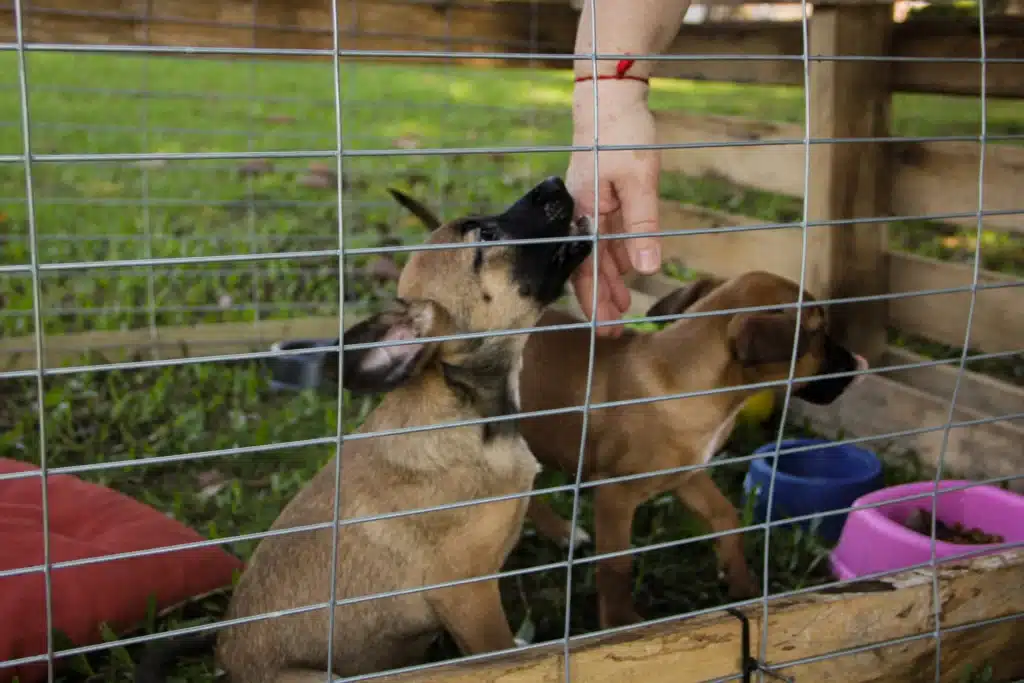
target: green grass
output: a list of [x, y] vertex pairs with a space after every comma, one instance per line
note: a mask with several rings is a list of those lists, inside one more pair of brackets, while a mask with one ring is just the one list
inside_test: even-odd
[[[332, 73], [326, 65], [198, 61], [31, 53], [29, 57], [32, 151], [39, 154], [328, 150], [336, 146]], [[333, 189], [304, 186], [312, 158], [273, 161], [273, 169], [255, 176], [242, 174], [239, 160], [32, 164], [39, 258], [45, 263], [331, 249], [337, 246], [337, 196]], [[334, 435], [339, 417], [332, 390], [285, 395], [271, 391], [265, 368], [251, 361], [52, 377], [45, 382], [46, 448], [50, 467], [125, 461]], [[567, 144], [571, 81], [567, 73], [344, 64], [343, 125], [349, 150]], [[46, 334], [333, 314], [338, 310], [338, 262], [331, 256], [245, 263], [66, 270], [41, 276]], [[394, 205], [384, 189], [393, 184], [413, 191], [447, 214], [495, 209], [544, 175], [565, 172], [567, 154], [482, 154], [446, 156], [358, 157], [345, 159], [344, 228], [347, 247], [367, 247], [418, 240], [420, 228]], [[119, 467], [81, 475], [134, 496], [215, 539], [264, 530], [294, 493], [332, 455], [332, 448], [309, 447], [147, 466]], [[723, 603], [710, 541], [638, 555], [636, 590], [641, 607], [653, 618]], [[793, 122], [802, 121], [801, 89], [658, 81], [651, 98], [653, 107]], [[799, 202], [702, 178], [664, 177], [665, 196], [774, 221], [799, 219]], [[563, 635], [565, 572], [549, 571], [502, 583], [513, 625], [529, 622], [538, 641]], [[900, 95], [894, 103], [894, 131], [904, 135], [974, 134], [978, 129], [978, 103], [968, 99]], [[34, 380], [5, 380], [0, 385], [0, 456], [37, 461], [40, 444]], [[770, 582], [773, 592], [826, 581], [822, 544], [806, 532], [773, 532]], [[29, 261], [25, 178], [20, 164], [0, 164], [0, 266]], [[633, 529], [637, 547], [705, 532], [671, 497], [643, 506]], [[32, 334], [32, 287], [27, 275], [0, 274], [0, 338]], [[965, 233], [935, 225], [894, 226], [893, 243], [921, 253], [958, 260], [970, 249]], [[135, 650], [116, 649], [78, 660], [59, 680], [129, 681]], [[362, 272], [374, 258], [346, 259], [346, 289], [352, 302], [371, 308], [393, 292], [393, 282], [376, 282]], [[596, 628], [592, 564], [576, 568], [573, 633]], [[147, 632], [219, 617], [226, 598], [214, 596], [140, 626]], [[0, 104], [0, 155], [21, 153], [17, 91], [10, 88]], [[1024, 273], [1021, 242], [1002, 237], [996, 247], [985, 242], [986, 267]], [[510, 568], [559, 561], [562, 552], [529, 535], [510, 558]], [[990, 132], [1022, 132], [1022, 106], [993, 100], [988, 111]], [[776, 424], [737, 430], [726, 449], [738, 456], [774, 437]], [[723, 466], [714, 471], [719, 484], [738, 502], [743, 466]], [[348, 401], [343, 419], [347, 430], [356, 426], [372, 404]], [[751, 565], [760, 572], [764, 539], [754, 532], [746, 538]], [[210, 681], [208, 661], [181, 669], [182, 681]], [[0, 73], [13, 86], [14, 54], [0, 54]], [[920, 476], [913, 466], [888, 470], [890, 483]], [[246, 558], [254, 544], [237, 542], [228, 549]], [[570, 499], [558, 495], [554, 505], [568, 515]], [[582, 515], [589, 525], [589, 498], [583, 498]], [[81, 363], [104, 363], [103, 356], [88, 356]], [[451, 655], [450, 642], [436, 656]]]

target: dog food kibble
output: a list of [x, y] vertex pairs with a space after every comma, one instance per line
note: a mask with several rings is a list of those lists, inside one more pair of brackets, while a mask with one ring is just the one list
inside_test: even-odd
[[[949, 525], [937, 519], [936, 526], [936, 540], [955, 544], [968, 545], [978, 545], [1003, 543], [1005, 539], [1000, 535], [987, 533], [978, 528], [965, 528], [963, 524], [959, 522]], [[907, 528], [927, 536], [931, 535], [932, 516], [928, 510], [916, 509], [909, 514], [904, 523]]]

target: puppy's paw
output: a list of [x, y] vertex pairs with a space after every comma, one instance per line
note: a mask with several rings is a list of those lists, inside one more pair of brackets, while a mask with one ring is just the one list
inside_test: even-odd
[[530, 644], [529, 641], [526, 640], [517, 636], [514, 639], [515, 645], [520, 648]]
[[726, 571], [720, 572], [720, 578], [725, 580], [728, 585], [728, 597], [733, 600], [744, 600], [759, 597], [761, 593], [761, 587], [756, 583], [752, 574], [745, 568], [731, 573]]

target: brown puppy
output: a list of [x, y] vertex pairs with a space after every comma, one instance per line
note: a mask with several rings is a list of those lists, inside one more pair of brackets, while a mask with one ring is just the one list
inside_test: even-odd
[[[787, 379], [796, 329], [796, 308], [784, 308], [773, 311], [726, 314], [679, 320], [655, 333], [628, 332], [616, 339], [597, 339], [591, 402], [600, 403], [701, 391]], [[708, 463], [730, 435], [740, 407], [758, 389], [748, 389], [595, 410], [590, 415], [583, 472], [585, 482]], [[671, 492], [718, 533], [740, 526], [736, 509], [713, 483], [709, 470], [703, 469], [595, 487], [595, 551], [602, 554], [629, 549], [633, 516], [638, 506], [660, 493]], [[523, 412], [583, 404], [590, 337], [585, 329], [532, 334], [525, 352], [521, 388]], [[705, 277], [662, 298], [647, 313], [651, 316], [792, 304], [797, 301], [799, 285], [767, 272], [750, 272], [725, 281]], [[795, 375], [799, 379], [866, 368], [866, 361], [835, 343], [828, 334], [825, 313], [819, 305], [803, 309]], [[520, 429], [541, 464], [576, 474], [583, 418], [578, 413], [560, 417], [523, 418]], [[606, 628], [640, 621], [631, 595], [632, 558], [621, 556], [598, 562], [596, 573], [601, 626]], [[760, 594], [744, 558], [740, 534], [717, 537], [716, 550], [733, 598], [744, 598]], [[855, 378], [849, 376], [795, 383], [793, 396], [818, 404], [833, 402]], [[541, 534], [562, 543], [569, 539], [570, 524], [540, 499], [532, 499], [528, 514]], [[548, 310], [538, 327], [576, 321], [572, 315]]]
[[[429, 244], [465, 243], [469, 248], [424, 250], [414, 253], [400, 276], [397, 300], [390, 309], [356, 325], [344, 335], [346, 345], [532, 327], [544, 309], [561, 295], [568, 277], [590, 252], [590, 241], [482, 247], [486, 242], [589, 234], [586, 221], [572, 221], [574, 202], [560, 179], [549, 177], [501, 214], [454, 221], [431, 232]], [[342, 452], [340, 519], [374, 516], [530, 491], [539, 466], [511, 420], [485, 424], [349, 441]], [[517, 376], [527, 335], [521, 334], [345, 351], [342, 382], [351, 391], [390, 392], [360, 428], [359, 433], [462, 421], [518, 413]], [[336, 599], [342, 600], [498, 573], [520, 534], [528, 499], [522, 498], [342, 526], [337, 536]], [[332, 674], [348, 677], [421, 662], [431, 641], [445, 628], [466, 655], [515, 647], [515, 641], [501, 604], [497, 579], [341, 605], [334, 610]], [[321, 683], [327, 676], [329, 612], [323, 608], [229, 626], [218, 634], [217, 660], [232, 682], [244, 683]], [[226, 618], [235, 619], [323, 604], [329, 599], [333, 533], [329, 528], [267, 537], [258, 545], [233, 595]], [[331, 523], [335, 502], [335, 462], [333, 458], [284, 509], [272, 529]]]
[[[787, 379], [796, 329], [796, 308], [791, 307], [770, 311], [714, 315], [680, 320], [655, 333], [626, 330], [620, 338], [597, 338], [591, 402], [600, 403], [701, 391]], [[730, 436], [739, 408], [758, 389], [748, 389], [594, 410], [589, 419], [583, 474], [585, 482], [707, 463]], [[717, 532], [739, 527], [737, 511], [714, 484], [707, 469], [597, 486], [594, 494], [596, 550], [600, 555], [629, 549], [632, 522], [637, 506], [664, 492], [672, 492]], [[526, 347], [520, 385], [524, 413], [584, 404], [590, 335], [586, 329], [531, 334]], [[664, 297], [648, 310], [649, 316], [796, 304], [799, 284], [768, 272], [750, 272], [726, 281], [704, 277]], [[839, 345], [829, 336], [825, 313], [819, 305], [803, 308], [795, 374], [799, 379], [868, 367], [865, 360]], [[576, 476], [583, 419], [581, 413], [521, 419], [520, 430], [541, 464]], [[600, 624], [605, 628], [641, 621], [634, 607], [631, 589], [632, 558], [623, 555], [597, 563]], [[749, 597], [759, 593], [745, 560], [739, 533], [718, 537], [717, 552], [733, 598]], [[849, 376], [794, 383], [794, 396], [818, 404], [832, 403], [855, 379]], [[570, 525], [539, 498], [532, 498], [527, 513], [541, 534], [562, 543], [569, 541]], [[391, 193], [429, 226], [438, 221], [414, 199]], [[580, 322], [574, 315], [548, 309], [538, 326]], [[590, 536], [578, 529], [576, 539], [587, 540]], [[805, 292], [804, 302], [815, 301]]]

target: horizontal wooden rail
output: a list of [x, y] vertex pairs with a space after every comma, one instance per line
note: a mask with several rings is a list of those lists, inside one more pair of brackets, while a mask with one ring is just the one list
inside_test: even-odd
[[[332, 49], [330, 0], [295, 0], [253, 3], [246, 0], [161, 0], [147, 13], [136, 4], [117, 0], [49, 0], [44, 7], [28, 7], [24, 33], [28, 43], [113, 44], [211, 48]], [[343, 49], [439, 52], [438, 56], [413, 60], [430, 63], [525, 66], [525, 60], [488, 61], [444, 58], [442, 51], [568, 54], [573, 51], [578, 13], [567, 0], [541, 0], [540, 6], [526, 0], [468, 0], [452, 3], [415, 3], [377, 0], [356, 3], [342, 12], [341, 23]], [[666, 77], [748, 83], [803, 85], [803, 64], [791, 57], [803, 55], [800, 22], [733, 22], [685, 25], [668, 52], [685, 55], [759, 55], [759, 61], [713, 60], [659, 62], [655, 74]], [[915, 60], [892, 62], [894, 91], [971, 95], [980, 94], [979, 65], [968, 62], [941, 62], [942, 58], [977, 59], [980, 55], [977, 23], [969, 21], [921, 19], [894, 26], [893, 56]], [[1007, 17], [986, 20], [986, 52], [989, 59], [1024, 58], [1024, 21]], [[992, 62], [987, 68], [986, 94], [991, 97], [1024, 97], [1024, 75], [1018, 63]], [[0, 9], [0, 41], [15, 41], [13, 10], [8, 5]], [[829, 0], [831, 5], [879, 4], [874, 0]], [[555, 68], [569, 68], [564, 59], [536, 63]], [[740, 5], [739, 0], [718, 0], [712, 4]], [[774, 56], [791, 59], [769, 60]]]
[[[764, 230], [711, 232], [662, 238], [664, 255], [696, 270], [730, 276], [754, 269], [768, 270], [798, 280], [801, 267], [801, 237], [799, 228], [777, 228]], [[977, 291], [971, 335], [971, 346], [983, 352], [995, 353], [1020, 350], [1024, 339], [1024, 289], [1019, 278], [982, 269], [978, 280], [983, 284], [1000, 284], [1009, 286]], [[962, 346], [970, 303], [969, 291], [915, 296], [888, 300], [889, 324], [902, 330], [951, 346]], [[974, 277], [969, 265], [944, 262], [901, 252], [888, 252], [889, 293], [906, 293], [970, 286]], [[764, 222], [745, 216], [727, 214], [664, 200], [660, 206], [663, 230], [703, 229], [760, 225]], [[837, 229], [824, 227], [812, 230]]]
[[[915, 570], [888, 579], [894, 590], [807, 595], [773, 603], [770, 609], [767, 660], [772, 666], [903, 637], [929, 633], [933, 628], [931, 571]], [[585, 641], [570, 650], [573, 679], [589, 683], [693, 683], [738, 675], [741, 655], [739, 621], [733, 616], [717, 613], [665, 625], [642, 627], [633, 632]], [[1017, 614], [1024, 608], [1024, 553], [1010, 552], [939, 569], [939, 582], [943, 605], [943, 628]], [[894, 646], [858, 652], [798, 666], [780, 666], [778, 672], [800, 681], [843, 683], [932, 683], [935, 679], [933, 639], [923, 638]], [[1019, 621], [1015, 620], [942, 634], [941, 682], [962, 682], [965, 672], [991, 663], [996, 680], [1011, 680], [1024, 674], [1024, 650], [1021, 646]], [[555, 644], [530, 652], [506, 655], [489, 662], [449, 665], [424, 672], [382, 677], [381, 682], [394, 683], [563, 683], [564, 673], [562, 646]], [[760, 605], [744, 609], [750, 621], [752, 654], [757, 655], [762, 625]]]
[[[158, 357], [164, 359], [233, 354], [256, 350], [269, 350], [269, 345], [281, 339], [320, 338], [337, 336], [339, 320], [337, 316], [312, 316], [299, 318], [262, 320], [258, 322], [236, 322], [158, 327], [154, 338], [148, 328], [123, 330], [101, 330], [79, 333], [46, 335], [44, 343], [44, 367], [51, 368], [86, 363], [90, 354], [99, 354], [106, 363], [124, 362], [139, 353], [147, 359]], [[0, 339], [0, 371], [30, 370], [38, 367], [32, 335]], [[360, 318], [358, 310], [345, 320], [350, 325]]]
[[[670, 149], [661, 151], [662, 170], [698, 176], [710, 174], [753, 188], [798, 197], [803, 194], [804, 152], [802, 144], [780, 144], [776, 141], [804, 139], [804, 126], [795, 124], [763, 122], [731, 117], [691, 115], [658, 111], [656, 115], [657, 143], [724, 143], [740, 141], [765, 141], [766, 146], [715, 147]], [[980, 162], [980, 145], [972, 142], [930, 142], [926, 143], [889, 143], [884, 146], [890, 152], [892, 180], [891, 209], [894, 216], [939, 215], [976, 212], [978, 208], [978, 174]], [[1024, 146], [989, 144], [986, 149], [986, 164], [984, 182], [984, 211], [1020, 211], [1018, 215], [993, 215], [983, 217], [986, 228], [1024, 233], [1024, 197], [1019, 189], [1024, 186]], [[945, 220], [958, 225], [975, 226], [976, 216]]]
[[[804, 54], [800, 22], [749, 22], [686, 26], [667, 52], [685, 55], [725, 55], [752, 54], [766, 57], [758, 61], [720, 60], [665, 61], [658, 64], [656, 74], [663, 77], [731, 82], [804, 86], [803, 61], [792, 59]], [[931, 59], [936, 61], [895, 61], [891, 63], [893, 91], [976, 96], [980, 94], [980, 68], [976, 62], [942, 62], [943, 59], [980, 59], [980, 33], [976, 22], [926, 19], [895, 24], [893, 28], [892, 57], [917, 60]], [[1016, 18], [986, 20], [986, 56], [990, 59], [1024, 57], [1024, 20]], [[991, 97], [1024, 98], [1024, 75], [1019, 64], [992, 62], [986, 69], [986, 94]], [[816, 54], [814, 32], [810, 31], [811, 54]], [[789, 59], [769, 60], [772, 55]]]

